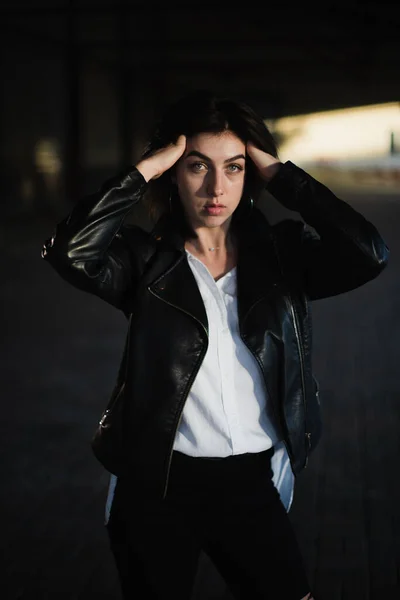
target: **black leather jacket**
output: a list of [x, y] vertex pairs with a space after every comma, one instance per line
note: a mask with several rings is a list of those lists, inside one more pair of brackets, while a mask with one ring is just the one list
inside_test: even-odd
[[[126, 470], [143, 491], [160, 498], [166, 495], [174, 440], [186, 399], [206, 352], [208, 343], [208, 324], [204, 305], [184, 250], [184, 241], [171, 219], [163, 219], [151, 234], [134, 225], [123, 224], [132, 206], [144, 195], [147, 183], [135, 167], [129, 173], [106, 182], [98, 192], [79, 201], [68, 216], [58, 224], [54, 236], [45, 242], [41, 255], [64, 279], [82, 290], [95, 294], [124, 312], [129, 321], [126, 349], [127, 368], [125, 385]], [[288, 160], [267, 186], [268, 191], [287, 208], [299, 212], [303, 220], [286, 219], [272, 227], [257, 208], [241, 224], [238, 241], [237, 287], [240, 335], [259, 365], [276, 415], [295, 476], [304, 468], [321, 435], [321, 415], [317, 383], [312, 372], [312, 336], [310, 302], [352, 290], [375, 278], [387, 265], [389, 251], [375, 227], [360, 214], [305, 172]], [[120, 368], [117, 388], [125, 377]]]

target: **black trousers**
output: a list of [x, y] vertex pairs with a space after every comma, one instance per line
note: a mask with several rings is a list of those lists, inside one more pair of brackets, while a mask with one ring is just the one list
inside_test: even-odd
[[199, 557], [202, 550], [208, 555], [228, 586], [234, 598], [242, 600], [260, 600], [275, 598], [291, 600], [299, 600], [310, 591], [302, 558], [290, 520], [272, 480], [270, 461], [274, 449], [262, 452], [233, 455], [222, 459], [196, 458], [174, 451], [171, 466], [167, 495], [164, 500], [143, 503], [135, 499], [135, 491], [129, 481], [118, 480], [107, 526], [111, 548], [117, 566], [124, 600], [190, 600], [196, 575]]

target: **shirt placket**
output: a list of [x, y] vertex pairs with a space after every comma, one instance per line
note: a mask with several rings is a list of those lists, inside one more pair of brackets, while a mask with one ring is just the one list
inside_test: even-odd
[[228, 311], [224, 298], [224, 291], [218, 285], [208, 269], [202, 262], [195, 257], [190, 256], [200, 268], [199, 274], [208, 289], [209, 296], [216, 309], [213, 313], [211, 319], [214, 326], [217, 345], [217, 352], [218, 368], [220, 376], [221, 392], [221, 401], [227, 424], [232, 445], [232, 450], [234, 454], [242, 452], [243, 444], [243, 433], [241, 428], [239, 415], [235, 400], [234, 373], [234, 366], [233, 353], [235, 349], [232, 345], [232, 336], [229, 328]]
[[235, 399], [234, 376], [234, 363], [232, 354], [235, 350], [232, 346], [232, 336], [229, 328], [228, 313], [228, 309], [225, 303], [223, 285], [221, 290], [214, 280], [214, 297], [217, 304], [219, 317], [218, 322], [218, 343], [217, 347], [219, 366], [221, 378], [222, 401], [229, 428], [233, 453], [237, 453], [241, 451], [242, 435], [239, 416]]

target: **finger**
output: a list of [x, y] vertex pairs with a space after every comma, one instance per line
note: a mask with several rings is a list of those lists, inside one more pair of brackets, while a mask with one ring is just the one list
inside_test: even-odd
[[249, 141], [248, 141], [246, 145], [247, 152], [250, 157], [251, 158], [255, 158], [253, 157], [257, 156], [257, 151], [258, 149], [253, 142]]
[[176, 147], [180, 149], [182, 154], [183, 154], [184, 151], [186, 147], [186, 136], [182, 134], [180, 134], [176, 142]]
[[175, 144], [175, 147], [178, 152], [180, 158], [182, 156], [186, 148], [186, 136], [184, 135], [180, 135], [177, 140]]

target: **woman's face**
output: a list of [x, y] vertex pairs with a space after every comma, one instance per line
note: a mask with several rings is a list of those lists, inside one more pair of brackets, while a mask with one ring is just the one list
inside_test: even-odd
[[229, 221], [233, 213], [238, 206], [243, 192], [245, 177], [245, 162], [246, 146], [234, 133], [227, 131], [220, 134], [203, 133], [187, 138], [186, 148], [183, 155], [176, 165], [175, 176], [180, 198], [187, 217], [192, 227], [218, 227]]

